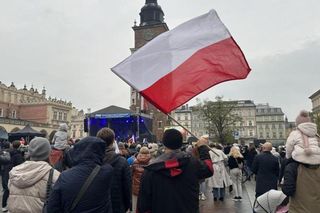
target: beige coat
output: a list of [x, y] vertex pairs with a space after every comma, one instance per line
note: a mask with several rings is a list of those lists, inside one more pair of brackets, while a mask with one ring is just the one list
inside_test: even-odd
[[[8, 185], [10, 193], [8, 201], [8, 209], [10, 213], [41, 213], [44, 203], [46, 196], [46, 188], [49, 175], [49, 172], [52, 167], [46, 162], [42, 161], [27, 161], [15, 167], [10, 171], [9, 176], [9, 183]], [[55, 183], [58, 178], [60, 174], [56, 169], [53, 174], [53, 183]]]
[[320, 212], [320, 168], [314, 169], [309, 169], [302, 165], [299, 165], [297, 175], [296, 190], [294, 196], [290, 197], [289, 213], [315, 213]]
[[207, 179], [208, 183], [207, 181], [209, 187], [220, 188], [228, 187], [228, 186], [232, 185], [232, 182], [228, 173], [225, 166], [225, 160], [226, 162], [228, 158], [224, 153], [224, 152], [218, 149], [212, 149], [214, 150], [216, 154], [215, 154], [211, 151], [209, 151], [210, 156], [213, 164], [213, 169], [214, 173], [213, 176], [212, 176]]

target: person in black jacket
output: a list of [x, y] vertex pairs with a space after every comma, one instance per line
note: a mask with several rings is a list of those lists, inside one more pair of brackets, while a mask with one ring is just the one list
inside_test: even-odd
[[252, 166], [254, 159], [257, 154], [257, 153], [254, 143], [250, 143], [249, 146], [247, 154], [245, 158], [246, 158], [246, 163], [248, 171], [248, 180], [250, 181], [252, 173]]
[[283, 175], [285, 182], [284, 180], [283, 184], [281, 188], [284, 194], [290, 197], [291, 196], [293, 196], [296, 190], [297, 173], [297, 169], [299, 165], [299, 163], [290, 158], [291, 159], [287, 159], [286, 162], [284, 171]]
[[[111, 201], [110, 196], [110, 191], [113, 173], [113, 168], [109, 165], [103, 165], [103, 161], [105, 146], [106, 148], [105, 142], [98, 138], [89, 136], [90, 137], [86, 137], [76, 144], [74, 146], [69, 153], [72, 161], [71, 168], [61, 173], [58, 179], [54, 185], [50, 195], [47, 207], [47, 213], [69, 213], [73, 212], [80, 213], [112, 213]], [[76, 206], [73, 211], [70, 211], [71, 207], [81, 188], [90, 175], [93, 170], [98, 164], [101, 168]]]
[[4, 212], [8, 211], [7, 208], [7, 202], [9, 195], [8, 183], [9, 177], [9, 173], [13, 167], [14, 167], [24, 162], [24, 159], [21, 152], [18, 149], [20, 145], [20, 141], [13, 141], [12, 146], [12, 148], [10, 148], [10, 143], [8, 142], [3, 143], [3, 148], [8, 154], [9, 152], [10, 160], [9, 162], [1, 165], [2, 186], [3, 190], [2, 203], [2, 211]]
[[199, 155], [199, 160], [184, 152], [180, 151], [182, 144], [182, 134], [177, 130], [173, 129], [169, 129], [164, 132], [162, 141], [165, 147], [165, 153], [156, 158], [150, 165], [146, 166], [142, 177], [138, 199], [137, 212], [142, 213], [181, 213], [199, 213], [199, 202], [198, 198], [199, 192], [199, 180], [212, 176], [213, 174], [212, 162], [209, 153], [209, 149], [206, 145], [207, 139], [202, 137], [197, 143]]
[[256, 173], [256, 197], [258, 197], [268, 191], [272, 189], [278, 190], [277, 189], [277, 187], [279, 175], [279, 165], [278, 158], [274, 156], [271, 152], [272, 148], [272, 144], [269, 142], [267, 142], [263, 144], [262, 149], [262, 153], [256, 156], [253, 163], [252, 170], [255, 175]]
[[105, 155], [103, 160], [104, 164], [109, 164], [113, 167], [114, 171], [114, 177], [112, 181], [111, 190], [111, 197], [113, 213], [126, 213], [131, 207], [131, 200], [132, 196], [131, 191], [131, 181], [132, 177], [131, 174], [131, 170], [128, 164], [126, 159], [119, 154], [115, 153], [113, 146], [115, 142], [115, 135], [113, 130], [109, 128], [103, 128], [97, 132], [97, 137], [102, 139], [106, 144]]

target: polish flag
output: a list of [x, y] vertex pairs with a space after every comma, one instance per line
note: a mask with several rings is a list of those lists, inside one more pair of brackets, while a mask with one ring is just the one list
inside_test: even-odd
[[216, 11], [212, 10], [208, 13], [200, 16], [184, 23], [173, 29], [158, 36], [138, 50], [129, 57], [111, 69], [117, 75], [135, 89], [150, 102], [164, 113], [168, 113], [186, 102], [200, 93], [215, 85], [226, 81], [246, 78], [250, 70], [250, 68], [241, 50], [232, 37], [228, 30], [218, 17]]

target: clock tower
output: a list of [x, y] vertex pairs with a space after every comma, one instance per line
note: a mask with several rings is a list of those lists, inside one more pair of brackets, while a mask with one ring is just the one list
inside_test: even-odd
[[[164, 14], [161, 7], [158, 4], [157, 0], [146, 0], [145, 5], [141, 8], [140, 17], [140, 23], [139, 25], [135, 22], [132, 28], [134, 31], [135, 41], [134, 48], [130, 48], [132, 54], [133, 53], [148, 42], [160, 34], [169, 30], [167, 25], [164, 21]], [[130, 109], [139, 113], [145, 113], [151, 115], [153, 119], [152, 132], [156, 137], [157, 141], [161, 140], [164, 130], [165, 125], [167, 125], [168, 121], [167, 116], [160, 111], [150, 103], [146, 100], [135, 90], [131, 87], [131, 92]]]

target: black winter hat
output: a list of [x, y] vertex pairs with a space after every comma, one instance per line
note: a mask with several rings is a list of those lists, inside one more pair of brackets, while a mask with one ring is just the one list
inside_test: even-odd
[[175, 150], [181, 148], [183, 139], [182, 136], [181, 132], [175, 129], [169, 129], [164, 132], [164, 133], [162, 141], [165, 147], [169, 148], [170, 149]]

